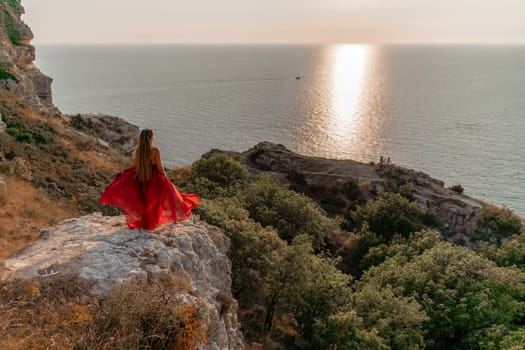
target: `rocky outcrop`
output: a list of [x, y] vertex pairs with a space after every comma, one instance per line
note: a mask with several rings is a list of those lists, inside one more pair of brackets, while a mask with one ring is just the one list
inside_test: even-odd
[[135, 278], [144, 279], [150, 274], [159, 275], [172, 273], [191, 282], [191, 291], [182, 291], [179, 299], [190, 305], [204, 305], [205, 310], [204, 315], [207, 327], [207, 342], [203, 349], [242, 349], [244, 345], [236, 315], [237, 305], [231, 294], [231, 272], [230, 263], [226, 255], [229, 245], [229, 239], [217, 228], [192, 219], [173, 225], [164, 226], [152, 232], [127, 229], [124, 217], [105, 217], [98, 213], [64, 221], [57, 226], [42, 230], [39, 239], [25, 249], [11, 257], [0, 262], [2, 279], [11, 279], [50, 278], [50, 274], [77, 276], [92, 282], [92, 294], [100, 296], [107, 295], [115, 284]]
[[[429, 217], [433, 217], [446, 237], [451, 241], [460, 240], [469, 245], [468, 238], [476, 229], [482, 207], [487, 204], [482, 201], [444, 187], [444, 183], [424, 173], [393, 165], [381, 167], [377, 165], [361, 163], [351, 160], [337, 160], [303, 156], [288, 150], [285, 146], [268, 142], [262, 142], [244, 153], [240, 154], [251, 171], [255, 173], [270, 173], [284, 183], [314, 199], [323, 209], [332, 214], [343, 214], [372, 198], [385, 187], [390, 187], [417, 201]], [[223, 151], [213, 150], [209, 154]], [[226, 152], [232, 154], [236, 152]]]
[[48, 114], [56, 114], [57, 110], [52, 101], [51, 86], [52, 79], [41, 73], [39, 69], [33, 64], [35, 57], [35, 49], [30, 43], [33, 37], [33, 35], [29, 27], [21, 20], [21, 16], [24, 12], [19, 0], [0, 0], [0, 88], [8, 90], [31, 107], [42, 111]]
[[350, 179], [365, 179], [372, 182], [382, 182], [381, 178], [376, 171], [373, 166], [355, 161], [351, 160], [339, 160], [305, 156], [297, 154], [287, 149], [284, 145], [267, 142], [262, 142], [251, 149], [243, 153], [250, 161], [247, 165], [260, 170], [284, 174], [301, 173], [304, 177], [306, 182], [311, 185], [321, 185], [326, 181], [340, 182]]
[[[76, 130], [69, 130], [70, 133], [73, 133], [82, 139], [86, 137], [104, 146], [110, 145], [116, 148], [125, 155], [130, 155], [135, 149], [139, 132], [139, 128], [135, 125], [129, 123], [119, 117], [112, 116], [101, 114], [77, 114], [68, 116], [69, 124]], [[82, 134], [78, 133], [80, 130]]]
[[441, 227], [440, 228], [451, 241], [462, 241], [470, 246], [469, 238], [476, 229], [480, 217], [481, 209], [488, 204], [480, 200], [444, 187], [444, 182], [433, 178], [427, 174], [398, 166], [393, 165], [381, 172], [386, 181], [392, 181], [400, 186], [405, 186], [408, 192], [420, 205], [426, 212], [436, 218]]

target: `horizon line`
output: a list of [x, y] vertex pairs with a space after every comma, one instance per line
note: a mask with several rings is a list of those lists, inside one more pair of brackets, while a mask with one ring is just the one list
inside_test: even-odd
[[32, 40], [31, 45], [53, 45], [76, 46], [80, 46], [84, 45], [89, 46], [107, 46], [114, 45], [118, 46], [131, 45], [152, 45], [214, 45], [275, 45], [324, 45], [328, 46], [345, 45], [366, 45], [373, 46], [404, 45], [408, 46], [412, 45], [417, 46], [521, 46], [525, 45], [525, 42], [350, 42], [352, 41], [344, 42], [40, 42], [37, 40]]

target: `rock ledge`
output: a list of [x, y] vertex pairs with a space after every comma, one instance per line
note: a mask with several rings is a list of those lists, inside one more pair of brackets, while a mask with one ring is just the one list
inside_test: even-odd
[[244, 349], [243, 340], [236, 314], [237, 304], [231, 294], [231, 266], [226, 254], [229, 247], [229, 241], [222, 231], [203, 222], [190, 220], [173, 225], [166, 225], [154, 231], [130, 230], [126, 226], [124, 217], [104, 217], [99, 212], [79, 218], [66, 220], [54, 227], [41, 230], [39, 239], [18, 253], [0, 262], [2, 279], [53, 278], [41, 276], [44, 270], [48, 272], [53, 271], [62, 276], [75, 275], [93, 282], [92, 295], [107, 295], [115, 284], [135, 278], [144, 279], [150, 274], [160, 275], [172, 272], [188, 281], [193, 289], [189, 292], [181, 291], [180, 299], [191, 305], [198, 303], [205, 306], [205, 318], [207, 326], [207, 342], [203, 349]]

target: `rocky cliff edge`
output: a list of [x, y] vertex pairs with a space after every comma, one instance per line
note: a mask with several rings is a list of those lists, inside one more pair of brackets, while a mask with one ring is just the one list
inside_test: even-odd
[[[270, 173], [294, 190], [304, 193], [313, 199], [330, 214], [340, 214], [355, 209], [355, 206], [373, 198], [377, 192], [388, 187], [397, 192], [402, 192], [417, 202], [424, 212], [433, 217], [437, 226], [445, 235], [449, 241], [463, 243], [473, 248], [475, 244], [471, 238], [475, 233], [483, 208], [489, 204], [483, 201], [445, 187], [444, 182], [433, 178], [427, 174], [395, 165], [383, 166], [362, 163], [351, 160], [340, 160], [309, 157], [294, 153], [282, 145], [263, 142], [241, 154], [246, 161], [247, 166], [255, 173]], [[219, 150], [212, 150], [206, 157], [216, 152], [223, 152]], [[225, 152], [231, 154], [236, 152]]]
[[29, 279], [34, 278], [49, 279], [55, 276], [77, 276], [92, 283], [90, 294], [100, 296], [108, 295], [117, 284], [135, 279], [145, 280], [149, 275], [158, 276], [172, 274], [186, 281], [191, 286], [190, 290], [180, 290], [178, 298], [181, 302], [192, 306], [199, 305], [204, 306], [204, 317], [207, 328], [207, 342], [202, 349], [240, 349], [244, 347], [237, 316], [237, 303], [233, 298], [231, 292], [231, 266], [226, 254], [229, 247], [229, 239], [217, 228], [192, 218], [177, 224], [164, 226], [154, 231], [128, 230], [124, 216], [108, 217], [95, 213], [80, 218], [65, 220], [56, 226], [41, 230], [39, 239], [18, 253], [0, 262], [1, 279]]
[[34, 65], [35, 55], [35, 49], [30, 43], [33, 38], [33, 34], [30, 28], [22, 21], [21, 15], [25, 12], [19, 0], [0, 0], [0, 84], [5, 88], [12, 92], [18, 98], [31, 106], [48, 114], [56, 114], [58, 111], [52, 101], [51, 86], [52, 79], [45, 75]]

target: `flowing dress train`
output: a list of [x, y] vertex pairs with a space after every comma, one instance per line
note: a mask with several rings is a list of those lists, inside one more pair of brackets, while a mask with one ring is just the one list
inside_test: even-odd
[[132, 229], [141, 228], [151, 230], [158, 226], [183, 220], [189, 217], [193, 208], [200, 205], [198, 195], [194, 194], [186, 194], [179, 192], [170, 180], [153, 164], [150, 179], [143, 182], [138, 180], [135, 175], [135, 168], [130, 168], [117, 175], [113, 181], [109, 184], [99, 199], [102, 204], [115, 206], [123, 211], [127, 219], [128, 227]]

